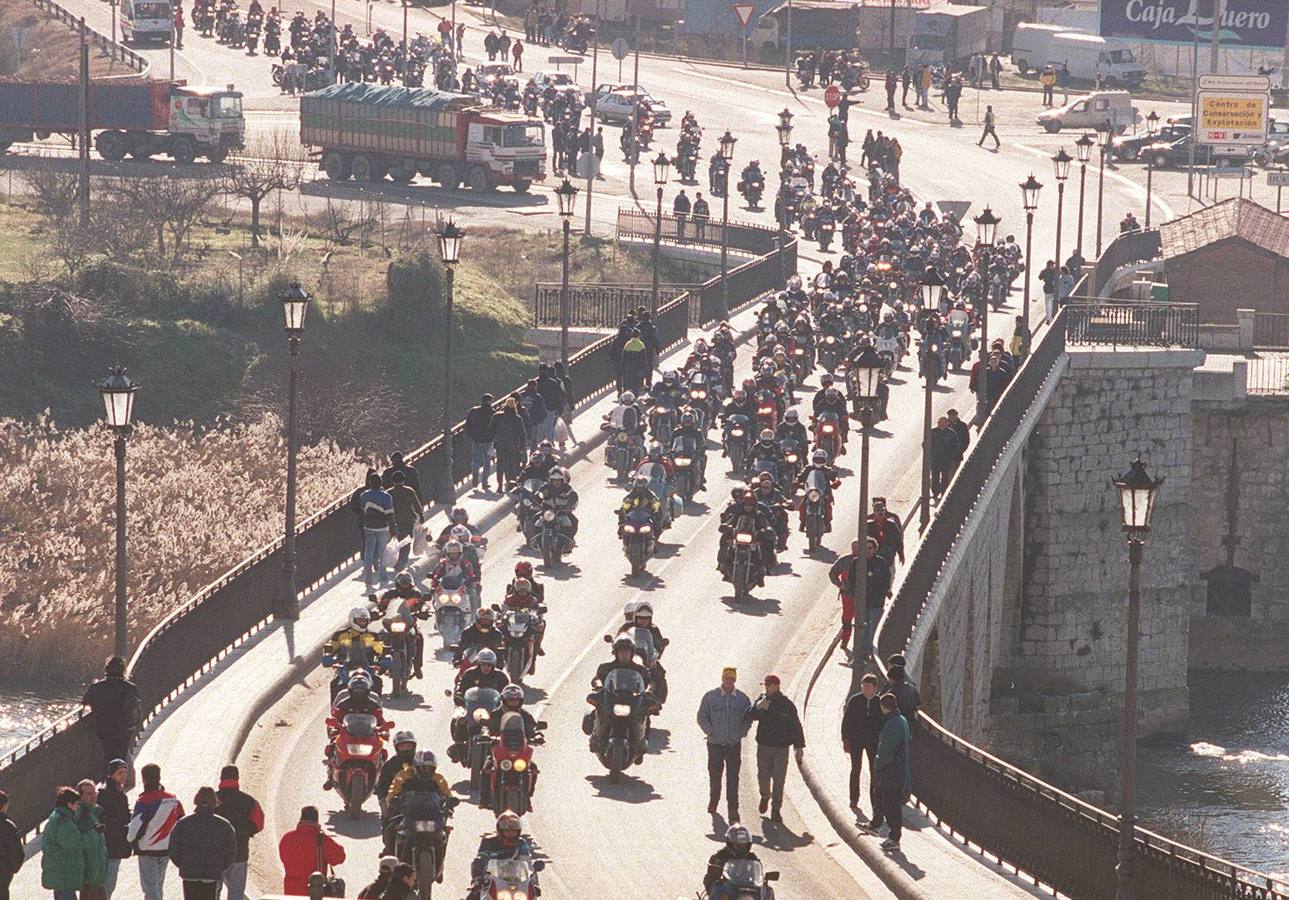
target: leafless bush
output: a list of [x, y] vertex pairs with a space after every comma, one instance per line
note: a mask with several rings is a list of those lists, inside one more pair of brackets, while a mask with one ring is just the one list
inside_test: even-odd
[[139, 226], [144, 226], [156, 240], [155, 253], [156, 260], [170, 267], [178, 266], [189, 251], [192, 231], [205, 217], [223, 188], [218, 180], [163, 177], [145, 179], [125, 178], [114, 180], [106, 190], [106, 202], [128, 212]]
[[262, 201], [276, 192], [296, 189], [300, 182], [304, 162], [303, 151], [299, 144], [281, 132], [275, 132], [272, 137], [253, 142], [238, 161], [230, 167], [223, 180], [224, 188], [229, 194], [247, 201], [251, 208], [251, 243], [254, 248], [260, 247], [260, 213]]

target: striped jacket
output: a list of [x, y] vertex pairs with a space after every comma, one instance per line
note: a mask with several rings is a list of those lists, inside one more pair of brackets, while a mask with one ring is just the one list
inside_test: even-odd
[[185, 815], [182, 805], [174, 795], [159, 788], [143, 792], [136, 801], [126, 837], [139, 855], [166, 856], [168, 852], [170, 835], [174, 825]]

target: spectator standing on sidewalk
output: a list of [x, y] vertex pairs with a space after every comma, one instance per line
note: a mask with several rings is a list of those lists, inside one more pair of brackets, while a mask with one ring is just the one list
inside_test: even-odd
[[479, 404], [468, 412], [465, 419], [464, 428], [467, 436], [471, 442], [471, 479], [473, 487], [486, 486], [491, 471], [493, 442], [492, 423], [495, 412], [493, 395], [485, 392], [482, 396]]
[[888, 682], [880, 692], [884, 695], [888, 693], [895, 695], [899, 704], [900, 711], [908, 721], [913, 721], [920, 706], [920, 694], [916, 686], [907, 675], [905, 657], [901, 653], [891, 654], [887, 661]]
[[76, 790], [65, 786], [57, 790], [54, 808], [44, 825], [41, 837], [41, 883], [44, 888], [53, 892], [54, 900], [75, 900], [85, 884], [86, 856], [89, 840], [76, 822], [76, 808], [80, 798]]
[[128, 797], [125, 790], [128, 769], [124, 760], [116, 758], [107, 765], [107, 776], [98, 798], [98, 804], [103, 808], [103, 822], [107, 853], [107, 873], [104, 885], [106, 896], [111, 900], [114, 893], [122, 860], [132, 856], [132, 850], [127, 836], [131, 815]]
[[889, 851], [899, 850], [902, 829], [902, 806], [911, 793], [911, 776], [908, 759], [910, 735], [908, 723], [899, 710], [899, 704], [894, 694], [882, 694], [880, 703], [884, 719], [879, 736], [872, 777], [875, 811], [869, 826], [875, 832], [884, 822], [888, 828], [888, 836], [881, 846]]
[[954, 464], [955, 469], [960, 465], [971, 442], [970, 427], [960, 416], [956, 409], [951, 409], [946, 412], [949, 426], [959, 438], [959, 452]]
[[221, 771], [217, 795], [218, 804], [215, 811], [233, 827], [237, 842], [235, 859], [224, 871], [222, 883], [227, 892], [228, 900], [244, 900], [249, 857], [249, 840], [264, 829], [264, 813], [258, 802], [240, 789], [240, 777], [238, 767], [234, 765], [225, 765]]
[[217, 793], [213, 787], [203, 786], [196, 793], [194, 799], [194, 811], [177, 822], [170, 836], [168, 855], [175, 865], [182, 880], [184, 900], [217, 900], [226, 871], [237, 859], [237, 835], [229, 821], [215, 812], [218, 801]]
[[141, 768], [143, 791], [136, 800], [127, 835], [138, 859], [139, 879], [144, 900], [163, 900], [164, 885], [168, 864], [168, 851], [170, 835], [175, 825], [184, 814], [183, 806], [174, 795], [166, 791], [161, 782], [161, 769], [155, 764], [148, 764]]
[[372, 594], [379, 588], [387, 587], [390, 581], [388, 569], [385, 562], [385, 551], [395, 525], [393, 498], [382, 486], [380, 476], [368, 475], [367, 487], [357, 499], [364, 533], [363, 572], [365, 586], [368, 594]]
[[15, 825], [7, 816], [9, 800], [7, 793], [0, 789], [0, 900], [10, 900], [10, 885], [14, 876], [19, 872], [25, 860], [25, 853], [23, 843]]
[[736, 687], [737, 671], [733, 666], [722, 669], [721, 685], [709, 691], [702, 698], [697, 715], [697, 721], [706, 738], [709, 781], [709, 814], [716, 815], [721, 795], [722, 776], [724, 776], [728, 816], [728, 822], [733, 823], [739, 821], [739, 777], [741, 766], [741, 742], [751, 726], [750, 710], [752, 705], [750, 699]]
[[961, 456], [961, 442], [956, 432], [950, 427], [947, 416], [941, 416], [929, 434], [931, 481], [931, 492], [934, 499], [938, 502], [942, 496]]
[[94, 780], [86, 778], [77, 784], [79, 799], [76, 812], [77, 825], [86, 837], [84, 883], [80, 896], [84, 900], [102, 900], [106, 895], [105, 885], [108, 872], [108, 856], [103, 825], [104, 810], [98, 804], [98, 788]]
[[872, 787], [873, 764], [883, 719], [877, 693], [878, 681], [876, 674], [866, 673], [861, 680], [861, 689], [847, 700], [841, 726], [843, 749], [850, 757], [849, 794], [850, 809], [860, 817], [859, 794], [860, 776], [864, 758], [868, 760], [870, 775], [870, 802], [875, 810]]
[[122, 657], [114, 656], [106, 660], [103, 678], [90, 685], [81, 702], [90, 709], [90, 724], [101, 742], [105, 760], [121, 759], [126, 761], [128, 770], [134, 737], [142, 718], [142, 707], [137, 687], [125, 678], [126, 664]]
[[395, 535], [401, 543], [396, 569], [400, 572], [407, 565], [412, 547], [412, 536], [417, 525], [424, 521], [423, 504], [417, 492], [406, 483], [405, 475], [401, 470], [393, 474], [393, 484], [388, 491], [394, 503]]
[[769, 808], [771, 822], [782, 823], [781, 810], [788, 764], [789, 748], [794, 746], [796, 760], [800, 766], [805, 746], [804, 729], [794, 702], [781, 692], [781, 681], [777, 675], [769, 674], [764, 681], [764, 690], [748, 715], [758, 722], [756, 737], [757, 747], [757, 773], [760, 796], [759, 812], [764, 815]]

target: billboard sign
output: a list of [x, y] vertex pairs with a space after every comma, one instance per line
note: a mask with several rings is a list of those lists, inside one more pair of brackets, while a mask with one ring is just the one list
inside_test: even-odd
[[[1099, 32], [1102, 36], [1137, 43], [1191, 44], [1197, 39], [1204, 44], [1211, 42], [1213, 0], [1098, 0]], [[1226, 0], [1222, 13], [1220, 39], [1222, 46], [1228, 49], [1283, 49], [1286, 44], [1286, 33], [1289, 28], [1289, 3], [1284, 0]]]
[[1267, 93], [1200, 90], [1198, 97], [1199, 122], [1197, 144], [1236, 146], [1261, 146], [1266, 143], [1267, 137], [1269, 97]]

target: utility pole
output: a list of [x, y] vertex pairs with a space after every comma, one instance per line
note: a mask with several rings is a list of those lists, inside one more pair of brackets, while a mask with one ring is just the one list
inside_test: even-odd
[[638, 130], [639, 100], [639, 49], [640, 39], [639, 18], [638, 13], [634, 18], [634, 62], [633, 85], [633, 103], [631, 121], [633, 156], [630, 166], [629, 179], [629, 190], [634, 197], [635, 191], [635, 170], [639, 155]]
[[86, 24], [83, 16], [79, 21], [80, 48], [79, 87], [79, 131], [78, 140], [79, 166], [79, 177], [77, 187], [80, 225], [81, 229], [88, 229], [90, 214], [90, 181], [89, 166], [90, 120], [90, 101], [89, 52], [86, 37]]
[[[593, 162], [588, 162], [588, 173], [586, 189], [586, 207], [584, 236], [589, 238], [591, 234], [592, 198], [593, 183], [598, 173], [599, 159], [594, 154], [594, 144], [596, 133], [596, 106], [593, 102], [590, 106], [590, 122], [591, 146]], [[599, 0], [597, 0], [594, 24], [591, 36], [593, 58], [591, 87], [592, 95], [597, 88], [598, 60], [598, 30], [601, 24]]]
[[792, 53], [792, 0], [788, 0], [786, 15], [785, 36], [785, 86], [791, 90]]

